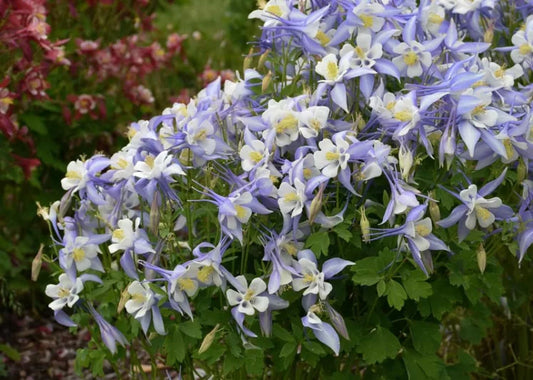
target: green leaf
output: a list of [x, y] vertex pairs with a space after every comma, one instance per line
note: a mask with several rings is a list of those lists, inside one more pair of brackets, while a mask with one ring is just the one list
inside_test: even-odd
[[366, 286], [370, 286], [379, 282], [385, 275], [387, 270], [396, 260], [396, 253], [387, 248], [380, 251], [378, 257], [368, 257], [358, 261], [356, 263], [353, 267], [355, 274], [352, 279], [354, 283]]
[[19, 362], [17, 361], [19, 361], [21, 357], [19, 352], [14, 348], [7, 344], [0, 344], [0, 352], [4, 353], [7, 357], [13, 361]]
[[414, 351], [406, 350], [403, 356], [403, 360], [408, 374], [408, 378], [411, 380], [439, 379], [445, 380], [450, 378], [446, 373], [446, 369], [444, 364], [440, 358], [434, 354], [430, 355], [423, 355]]
[[303, 343], [303, 347], [307, 349], [313, 353], [320, 356], [326, 354], [326, 352], [321, 344], [314, 342], [310, 341], [306, 341]]
[[379, 297], [383, 296], [385, 293], [387, 289], [387, 287], [386, 283], [382, 278], [378, 283], [376, 289], [377, 287], [377, 293]]
[[329, 235], [327, 231], [319, 231], [310, 235], [306, 241], [306, 247], [312, 250], [318, 258], [322, 254], [326, 256], [328, 255], [328, 250], [330, 243]]
[[239, 358], [237, 358], [231, 355], [226, 355], [223, 366], [223, 372], [224, 376], [226, 376], [231, 373], [242, 367], [244, 364], [243, 360]]
[[461, 350], [458, 353], [457, 363], [453, 365], [447, 366], [447, 372], [450, 377], [455, 380], [468, 380], [472, 379], [472, 374], [476, 372], [478, 367], [476, 360], [465, 351]]
[[264, 365], [263, 351], [256, 349], [251, 349], [246, 351], [244, 360], [245, 364], [246, 371], [248, 375], [256, 376], [260, 377], [263, 373]]
[[387, 285], [386, 296], [387, 294], [387, 300], [390, 306], [398, 310], [401, 310], [407, 298], [407, 294], [401, 284], [391, 279]]
[[333, 230], [339, 237], [340, 238], [346, 242], [350, 242], [351, 239], [353, 235], [351, 231], [349, 230], [349, 226], [345, 224], [340, 224], [336, 226], [335, 226]]
[[404, 273], [402, 277], [402, 283], [409, 298], [418, 301], [422, 298], [427, 298], [433, 293], [431, 285], [427, 281], [426, 277], [424, 273], [417, 269], [417, 270]]
[[46, 135], [48, 132], [44, 123], [43, 124], [42, 118], [37, 115], [33, 114], [29, 114], [25, 113], [27, 114], [21, 114], [19, 115], [19, 119], [32, 131], [38, 134], [42, 135]]
[[203, 337], [200, 324], [196, 321], [186, 321], [188, 322], [184, 322], [179, 325], [180, 329], [184, 334], [193, 338], [201, 339]]
[[378, 326], [375, 329], [361, 339], [359, 346], [357, 347], [357, 351], [363, 355], [363, 359], [369, 364], [372, 364], [381, 362], [388, 358], [395, 358], [401, 347], [400, 343], [394, 334], [392, 334], [388, 329]]
[[281, 358], [290, 356], [296, 352], [297, 344], [296, 342], [287, 342], [289, 343], [285, 343], [282, 348], [279, 355]]
[[440, 347], [441, 339], [441, 335], [438, 324], [422, 321], [412, 321], [410, 327], [411, 333], [411, 337], [414, 348], [420, 353], [425, 354], [435, 354]]
[[[418, 308], [423, 315], [427, 315], [427, 312], [430, 308], [432, 314], [438, 319], [441, 319], [444, 313], [451, 311], [456, 303], [462, 299], [461, 293], [459, 289], [449, 284], [448, 280], [440, 279], [432, 283], [433, 294], [427, 298], [420, 301]], [[429, 309], [427, 303], [423, 301], [427, 300], [429, 303]]]
[[183, 361], [185, 357], [186, 353], [186, 345], [183, 337], [177, 325], [169, 326], [169, 331], [165, 338], [164, 343], [165, 350], [167, 354], [166, 359], [168, 365], [172, 366]]
[[295, 339], [293, 335], [285, 329], [278, 325], [273, 326], [273, 336], [274, 336], [286, 342], [295, 342]]

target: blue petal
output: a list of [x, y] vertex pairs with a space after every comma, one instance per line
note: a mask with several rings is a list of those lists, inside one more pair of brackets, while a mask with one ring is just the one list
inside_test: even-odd
[[448, 228], [457, 223], [461, 218], [465, 216], [468, 209], [469, 208], [465, 205], [461, 205], [454, 208], [448, 217], [437, 222], [438, 225], [444, 228]]
[[342, 83], [336, 83], [334, 87], [332, 88], [331, 93], [331, 100], [346, 112], [348, 112], [347, 103], [347, 99], [346, 88], [344, 84]]
[[347, 266], [356, 264], [354, 262], [338, 258], [333, 258], [324, 262], [323, 267], [322, 265], [322, 270], [325, 279], [328, 279], [332, 277], [341, 271]]

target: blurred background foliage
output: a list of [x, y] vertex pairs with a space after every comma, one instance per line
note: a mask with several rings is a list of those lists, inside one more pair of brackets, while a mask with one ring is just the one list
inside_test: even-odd
[[[0, 114], [0, 245], [1, 311], [8, 312], [32, 309], [38, 311], [46, 308], [48, 301], [43, 295], [44, 284], [50, 282], [44, 265], [37, 283], [30, 281], [31, 264], [42, 242], [50, 242], [46, 225], [37, 215], [36, 201], [45, 206], [60, 198], [63, 192], [59, 185], [69, 161], [98, 152], [111, 153], [126, 142], [125, 130], [131, 122], [157, 114], [177, 100], [185, 101], [218, 75], [230, 78], [240, 69], [253, 30], [258, 31], [246, 16], [256, 6], [253, 0], [146, 1], [142, 0], [115, 1], [103, 0], [19, 0], [0, 4], [0, 99], [8, 110]], [[46, 244], [43, 250], [52, 249]]]

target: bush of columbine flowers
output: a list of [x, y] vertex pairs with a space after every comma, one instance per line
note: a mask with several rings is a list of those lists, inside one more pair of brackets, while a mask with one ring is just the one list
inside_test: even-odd
[[[48, 232], [39, 222], [35, 213], [35, 202], [49, 203], [61, 195], [57, 185], [63, 174], [64, 164], [83, 153], [96, 151], [112, 152], [125, 143], [124, 131], [131, 120], [155, 113], [163, 105], [176, 100], [189, 101], [187, 93], [203, 87], [204, 66], [209, 57], [196, 54], [196, 61], [204, 60], [201, 64], [192, 65], [186, 53], [197, 42], [184, 35], [157, 24], [156, 16], [169, 7], [168, 1], [150, 2], [142, 0], [114, 1], [105, 0], [75, 1], [16, 0], [0, 2], [0, 169], [0, 196], [3, 204], [0, 220], [0, 274], [7, 282], [0, 281], [0, 294], [5, 287], [18, 296], [33, 288], [28, 281], [30, 263]], [[183, 93], [173, 92], [157, 83], [162, 80], [174, 87], [180, 87]], [[208, 72], [216, 78], [220, 67], [215, 66]], [[225, 71], [225, 77], [232, 78], [232, 72]]]
[[[246, 70], [233, 81], [214, 80], [187, 103], [175, 103], [155, 117], [130, 124], [127, 145], [109, 157], [101, 154], [70, 162], [61, 184], [66, 194], [43, 213], [50, 225], [56, 253], [46, 259], [58, 268], [58, 282], [45, 287], [57, 321], [67, 326], [90, 326], [94, 334], [90, 346], [78, 354], [78, 367], [90, 366], [95, 374], [102, 374], [103, 358], [109, 358], [116, 371], [123, 362], [135, 372], [141, 370], [140, 349], [150, 354], [154, 377], [157, 367], [173, 368], [192, 378], [197, 375], [316, 378], [468, 378], [472, 375], [529, 377], [532, 345], [529, 338], [531, 290], [529, 249], [533, 242], [533, 117], [531, 113], [533, 52], [533, 5], [530, 1], [448, 0], [429, 1], [269, 0], [248, 16], [263, 21], [262, 36], [245, 62]], [[515, 337], [489, 327], [507, 320]]]

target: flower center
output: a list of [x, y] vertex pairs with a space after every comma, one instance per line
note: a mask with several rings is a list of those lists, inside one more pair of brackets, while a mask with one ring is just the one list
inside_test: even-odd
[[430, 23], [436, 24], [440, 24], [442, 23], [444, 19], [439, 15], [435, 13], [430, 13], [428, 19]]
[[198, 141], [202, 141], [206, 139], [207, 133], [208, 132], [204, 129], [194, 135], [194, 140]]
[[340, 156], [339, 153], [335, 152], [326, 152], [325, 158], [329, 161], [333, 161], [338, 160]]
[[426, 226], [427, 225], [421, 224], [419, 224], [415, 226], [415, 230], [418, 235], [423, 237], [427, 236], [431, 233], [431, 229]]
[[192, 279], [188, 278], [181, 278], [177, 280], [180, 290], [182, 290], [189, 291], [194, 289], [194, 282]]
[[125, 235], [124, 231], [121, 229], [115, 229], [112, 234], [112, 238], [119, 241], [124, 239]]
[[418, 57], [416, 53], [412, 51], [409, 52], [403, 55], [403, 59], [405, 64], [409, 66], [416, 65], [414, 64], [418, 63]]
[[480, 206], [476, 206], [475, 209], [476, 215], [478, 219], [484, 222], [490, 219], [492, 215], [490, 211], [487, 210], [487, 209]]
[[303, 171], [303, 175], [305, 179], [310, 179], [312, 175], [312, 170], [309, 168], [304, 168]]
[[248, 289], [245, 294], [243, 298], [245, 299], [243, 300], [249, 301], [253, 298], [255, 294], [253, 290], [249, 289]]
[[65, 298], [69, 296], [70, 294], [70, 290], [63, 287], [60, 287], [58, 291], [58, 297], [61, 298]]
[[210, 276], [213, 273], [214, 269], [210, 264], [209, 266], [205, 266], [200, 270], [198, 272], [197, 277], [201, 282], [206, 283], [207, 283]]
[[296, 127], [298, 122], [294, 115], [291, 114], [287, 116], [280, 120], [276, 126], [276, 133], [280, 134], [285, 132], [288, 129], [294, 128]]
[[324, 32], [319, 30], [316, 35], [315, 38], [320, 42], [322, 46], [326, 46], [330, 41], [331, 40]]
[[367, 14], [360, 14], [359, 17], [363, 23], [363, 26], [366, 28], [370, 28], [374, 25], [374, 21], [372, 16]]
[[361, 47], [357, 46], [356, 45], [355, 50], [354, 48], [355, 52], [360, 59], [365, 59], [366, 57], [366, 55], [364, 51]]
[[245, 208], [241, 206], [236, 204], [235, 207], [234, 205], [236, 211], [237, 217], [237, 218], [242, 219], [246, 216], [246, 212]]
[[75, 171], [67, 171], [66, 176], [66, 178], [70, 179], [81, 180], [81, 174], [79, 172]]
[[327, 77], [326, 79], [330, 80], [334, 80], [337, 78], [338, 74], [338, 67], [336, 63], [337, 62], [328, 62], [327, 67]]
[[84, 259], [85, 257], [85, 253], [83, 249], [81, 248], [75, 248], [73, 251], [73, 258], [75, 262], [78, 262]]
[[303, 279], [305, 283], [311, 283], [315, 281], [315, 276], [311, 274], [308, 273], [304, 274], [304, 275]]
[[146, 296], [144, 294], [140, 293], [136, 293], [132, 295], [132, 299], [134, 302], [144, 304], [146, 301]]
[[282, 12], [281, 7], [277, 5], [270, 5], [265, 8], [266, 13], [267, 12], [273, 14], [278, 17], [281, 17], [283, 13]]
[[411, 112], [407, 110], [402, 110], [404, 111], [399, 111], [395, 113], [394, 113], [393, 117], [403, 122], [411, 121], [412, 119], [412, 112]]
[[155, 158], [153, 155], [150, 154], [146, 156], [145, 160], [144, 160], [147, 165], [152, 169], [154, 168], [154, 164]]
[[249, 156], [251, 160], [255, 163], [259, 163], [262, 160], [263, 156], [262, 154], [256, 151], [252, 151]]
[[291, 202], [298, 201], [300, 198], [296, 192], [291, 192], [287, 194], [286, 194], [284, 198], [286, 201]]
[[519, 48], [519, 53], [523, 55], [527, 55], [527, 54], [531, 53], [532, 49], [530, 45], [527, 43], [523, 43]]

